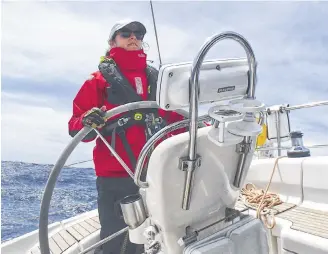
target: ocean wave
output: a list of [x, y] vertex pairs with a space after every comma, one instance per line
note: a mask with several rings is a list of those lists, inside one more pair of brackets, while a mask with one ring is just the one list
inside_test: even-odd
[[[44, 189], [53, 165], [45, 165], [30, 163], [6, 161], [1, 161], [1, 183], [2, 187], [1, 196], [2, 200], [1, 211], [1, 232], [2, 242], [11, 239], [32, 231], [38, 229], [39, 216], [41, 200]], [[92, 210], [97, 208], [96, 176], [93, 168], [80, 168], [64, 167], [61, 172], [53, 194], [49, 214], [49, 223], [60, 221], [84, 212]]]

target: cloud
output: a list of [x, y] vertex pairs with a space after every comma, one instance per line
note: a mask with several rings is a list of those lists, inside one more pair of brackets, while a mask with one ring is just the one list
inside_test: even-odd
[[3, 67], [2, 74], [8, 77], [23, 78], [41, 81], [47, 81], [63, 77], [67, 80], [72, 81], [81, 81], [82, 76], [86, 77], [88, 72], [82, 72], [86, 69], [92, 70], [97, 60], [95, 56], [100, 55], [104, 49], [105, 36], [103, 26], [95, 21], [86, 19], [68, 11], [57, 3], [30, 3], [4, 3], [3, 8], [3, 41]]
[[[68, 133], [68, 122], [70, 115], [69, 111], [63, 112], [57, 111], [49, 106], [45, 106], [49, 98], [45, 97], [34, 99], [25, 94], [13, 94], [2, 92], [2, 116], [1, 131], [2, 141], [1, 139], [2, 150], [1, 154], [2, 160], [21, 161], [37, 163], [41, 163], [54, 164], [64, 149], [72, 139]], [[92, 150], [95, 143], [80, 143], [68, 160], [66, 165], [81, 160], [92, 159]], [[31, 101], [39, 103], [37, 105], [31, 105]], [[93, 167], [92, 163], [82, 165]], [[20, 105], [19, 101], [25, 101]]]
[[[4, 2], [2, 6], [2, 133], [3, 159], [36, 162], [53, 163], [71, 138], [67, 135], [67, 122], [71, 115], [72, 100], [80, 87], [89, 74], [97, 69], [99, 58], [104, 52], [107, 46], [106, 40], [110, 29], [116, 20], [128, 17], [140, 20], [146, 25], [148, 32], [145, 39], [150, 46], [147, 57], [159, 63], [149, 2], [47, 2]], [[256, 92], [257, 98], [269, 105], [285, 103], [296, 104], [328, 99], [328, 91], [326, 81], [328, 77], [328, 32], [325, 21], [328, 14], [328, 2], [210, 2], [165, 2], [153, 1], [162, 59], [164, 63], [186, 61], [192, 61], [207, 37], [223, 31], [234, 31], [239, 33], [250, 42], [258, 62], [258, 82]], [[309, 143], [313, 142], [320, 143], [326, 142], [325, 128], [327, 128], [326, 108], [316, 108], [292, 111], [292, 125], [305, 131], [304, 140]], [[245, 57], [244, 50], [234, 41], [222, 41], [213, 47], [206, 58]], [[79, 152], [75, 152], [71, 161], [92, 157], [92, 144], [80, 144]]]
[[[103, 55], [107, 46], [107, 39], [110, 28], [117, 20], [122, 19], [120, 12], [114, 11], [115, 4], [103, 2], [101, 3], [80, 3], [60, 4], [52, 2], [42, 3], [30, 3], [4, 3], [3, 8], [3, 55], [3, 68], [2, 72], [4, 76], [18, 78], [31, 79], [44, 82], [43, 86], [46, 86], [46, 81], [59, 79], [59, 77], [64, 81], [80, 83], [88, 77], [88, 74], [96, 70], [100, 56]], [[170, 34], [175, 40], [169, 40], [161, 45], [167, 48], [176, 48], [167, 55], [176, 55], [180, 49], [174, 47], [174, 43], [183, 44], [183, 36], [179, 29], [163, 25], [161, 30], [165, 33]], [[94, 14], [92, 18], [87, 15], [81, 15], [81, 9], [84, 10], [90, 6], [94, 9]], [[125, 9], [126, 16], [135, 16], [141, 18], [142, 15], [133, 15], [135, 10], [129, 9]], [[155, 56], [153, 48], [149, 52], [151, 60]], [[97, 16], [99, 10], [107, 9], [107, 12], [102, 11], [103, 16]], [[147, 27], [152, 27], [148, 19], [144, 22]], [[155, 45], [151, 39], [149, 43]], [[77, 8], [67, 8], [67, 6]]]

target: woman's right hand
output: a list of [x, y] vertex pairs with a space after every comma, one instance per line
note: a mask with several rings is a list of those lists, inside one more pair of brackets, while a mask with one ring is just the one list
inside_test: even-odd
[[95, 107], [85, 113], [82, 119], [82, 122], [84, 126], [88, 126], [94, 128], [100, 128], [104, 126], [105, 124], [105, 119], [106, 107], [104, 106], [100, 108], [101, 109]]

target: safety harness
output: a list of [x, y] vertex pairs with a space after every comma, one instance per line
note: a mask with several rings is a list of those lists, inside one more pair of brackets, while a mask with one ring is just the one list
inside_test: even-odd
[[[107, 121], [105, 126], [100, 131], [103, 136], [111, 136], [111, 146], [115, 149], [116, 135], [118, 135], [122, 142], [134, 169], [136, 165], [136, 159], [126, 137], [125, 133], [127, 129], [134, 125], [139, 125], [143, 126], [145, 130], [146, 140], [150, 139], [153, 135], [166, 125], [166, 121], [159, 116], [157, 109], [141, 109], [124, 113], [119, 119], [116, 119]], [[98, 67], [105, 80], [111, 85], [106, 90], [107, 101], [112, 104], [121, 105], [133, 102], [142, 101], [143, 99], [136, 92], [128, 81], [121, 72], [113, 59], [104, 57]], [[146, 72], [148, 83], [148, 89], [147, 101], [156, 101], [156, 91], [158, 72], [155, 68], [147, 65]]]

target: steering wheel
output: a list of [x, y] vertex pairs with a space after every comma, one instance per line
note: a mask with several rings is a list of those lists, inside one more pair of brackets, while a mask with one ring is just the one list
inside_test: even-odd
[[[41, 254], [50, 254], [48, 231], [48, 225], [49, 209], [52, 196], [57, 180], [61, 170], [65, 164], [68, 158], [72, 152], [88, 133], [94, 129], [90, 127], [85, 127], [78, 132], [64, 150], [57, 161], [52, 169], [44, 191], [41, 203], [40, 215], [39, 224], [39, 243]], [[135, 102], [119, 106], [113, 109], [109, 110], [105, 113], [105, 117], [107, 120], [119, 114], [133, 110], [150, 108], [155, 109], [159, 108], [158, 104], [154, 101], [141, 101], [139, 102]], [[162, 137], [164, 132], [168, 130], [174, 130], [178, 126], [179, 128], [183, 127], [188, 124], [189, 120], [187, 119], [170, 125], [165, 127], [157, 133], [148, 141], [146, 145], [149, 143], [154, 142], [157, 138]], [[115, 151], [108, 143], [106, 139], [101, 135], [97, 129], [95, 129], [99, 136], [114, 155], [120, 162], [132, 178], [135, 178], [134, 174]], [[117, 236], [127, 230], [127, 227], [118, 232], [113, 237]], [[198, 121], [203, 121], [209, 119], [204, 117], [200, 117]], [[143, 161], [138, 158], [138, 164], [143, 163]], [[105, 239], [104, 239], [97, 244], [101, 244]]]
[[[48, 233], [48, 220], [50, 203], [57, 179], [59, 175], [61, 170], [65, 164], [68, 158], [72, 152], [88, 133], [94, 129], [90, 127], [84, 127], [71, 141], [64, 150], [57, 161], [52, 169], [44, 191], [41, 203], [40, 215], [39, 224], [39, 242], [41, 254], [50, 254], [49, 242]], [[105, 113], [105, 118], [109, 119], [119, 114], [129, 111], [138, 109], [153, 108], [159, 108], [158, 104], [154, 101], [142, 101], [140, 102], [135, 102], [116, 107], [116, 108], [109, 110]], [[129, 172], [131, 177], [133, 177], [133, 173], [124, 162], [117, 154], [112, 147], [111, 153], [112, 152], [118, 156], [116, 158], [125, 164], [124, 167]], [[103, 136], [96, 130], [101, 139], [107, 142]]]

